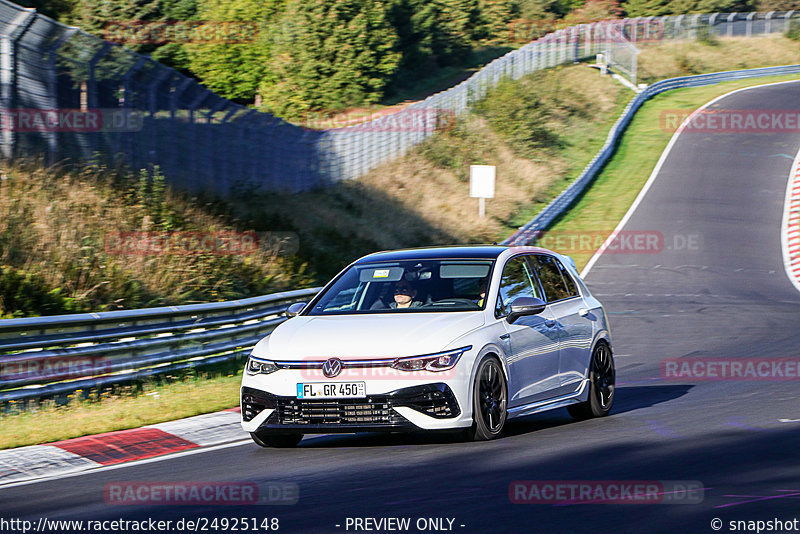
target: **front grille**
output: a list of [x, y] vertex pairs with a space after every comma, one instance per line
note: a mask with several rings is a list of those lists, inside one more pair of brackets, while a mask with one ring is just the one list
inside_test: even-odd
[[403, 423], [405, 419], [394, 411], [386, 397], [369, 397], [365, 399], [311, 400], [306, 400], [286, 398], [278, 398], [276, 411], [272, 417], [277, 419], [277, 424], [305, 424], [316, 425], [335, 424], [382, 425], [395, 425]]

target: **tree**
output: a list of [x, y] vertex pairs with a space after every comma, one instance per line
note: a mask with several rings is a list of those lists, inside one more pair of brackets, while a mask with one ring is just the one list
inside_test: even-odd
[[[197, 0], [73, 0], [76, 2], [70, 16], [69, 22], [98, 37], [106, 39], [114, 39], [114, 36], [107, 32], [108, 28], [115, 23], [148, 23], [168, 21], [186, 21], [195, 20], [197, 9]], [[182, 43], [160, 43], [127, 41], [123, 40], [120, 44], [137, 52], [150, 55], [156, 60], [184, 72], [188, 72], [188, 57]]]
[[15, 3], [22, 6], [35, 8], [37, 12], [59, 21], [69, 20], [74, 8], [74, 0], [17, 0]]
[[284, 117], [296, 117], [309, 110], [341, 108], [375, 102], [381, 98], [388, 81], [398, 67], [401, 55], [395, 48], [398, 41], [397, 34], [389, 22], [389, 4], [381, 0], [291, 0], [275, 33], [275, 43], [270, 64], [270, 76], [263, 79], [260, 90], [264, 97], [266, 110]]
[[491, 39], [504, 38], [507, 36], [509, 23], [520, 15], [520, 6], [518, 1], [504, 0], [481, 0], [479, 7], [480, 15], [485, 27], [484, 33], [481, 37]]
[[[756, 0], [628, 0], [623, 6], [627, 17], [674, 15], [692, 13], [737, 12], [745, 12], [757, 10]], [[785, 1], [783, 0], [766, 0], [770, 1]]]
[[589, 0], [580, 8], [576, 9], [564, 17], [564, 22], [569, 25], [587, 23], [596, 21], [616, 18], [620, 18], [623, 14], [623, 10], [617, 0]]
[[254, 22], [256, 30], [253, 41], [244, 43], [192, 44], [183, 46], [188, 52], [190, 70], [208, 87], [215, 92], [227, 98], [252, 103], [260, 85], [273, 79], [269, 72], [272, 44], [271, 34], [274, 30], [275, 23], [285, 7], [285, 0], [201, 0], [198, 9], [198, 18], [207, 21], [233, 21]]

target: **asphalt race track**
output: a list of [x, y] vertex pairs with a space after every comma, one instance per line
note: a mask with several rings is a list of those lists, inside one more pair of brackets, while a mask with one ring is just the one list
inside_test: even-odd
[[[454, 532], [475, 533], [612, 533], [642, 532], [711, 533], [711, 519], [722, 519], [721, 532], [730, 532], [729, 520], [800, 520], [800, 409], [798, 381], [663, 379], [662, 359], [800, 357], [800, 294], [789, 281], [783, 266], [780, 237], [785, 189], [800, 133], [685, 133], [678, 138], [651, 188], [625, 226], [626, 231], [661, 232], [664, 248], [652, 254], [604, 254], [589, 272], [587, 283], [606, 306], [613, 327], [618, 387], [611, 417], [574, 423], [564, 409], [510, 424], [505, 438], [485, 443], [459, 443], [446, 436], [389, 436], [372, 434], [312, 437], [293, 450], [264, 450], [250, 443], [0, 490], [0, 507], [3, 517], [109, 519], [128, 518], [279, 517], [280, 532], [346, 532], [347, 517], [399, 517], [420, 518], [452, 518]], [[111, 506], [103, 499], [106, 484], [124, 481], [158, 482], [199, 480], [296, 482], [300, 498], [296, 505], [235, 507], [149, 506]], [[552, 481], [698, 481], [703, 502], [644, 504], [512, 504], [509, 486], [517, 480]], [[731, 109], [798, 109], [800, 82], [757, 88], [732, 94], [711, 107]]]

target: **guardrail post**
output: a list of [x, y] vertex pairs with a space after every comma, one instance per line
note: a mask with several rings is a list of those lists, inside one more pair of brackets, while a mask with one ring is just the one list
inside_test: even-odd
[[[21, 8], [23, 9], [8, 26], [10, 30], [7, 35], [0, 36], [0, 106], [1, 120], [5, 121], [9, 120], [8, 111], [16, 107], [16, 92], [17, 76], [16, 53], [17, 42], [21, 39], [36, 17], [36, 10], [32, 8]], [[14, 154], [15, 135], [14, 130], [10, 125], [4, 125], [0, 129], [2, 137], [2, 157], [8, 161], [13, 160]]]

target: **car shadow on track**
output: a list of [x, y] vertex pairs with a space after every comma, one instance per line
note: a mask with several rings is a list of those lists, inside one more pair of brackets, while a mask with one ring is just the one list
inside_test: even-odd
[[[442, 445], [464, 443], [458, 432], [416, 432], [414, 433], [379, 433], [335, 434], [306, 437], [298, 446], [305, 449], [348, 447], [379, 447], [421, 445]], [[618, 387], [615, 392], [615, 400], [610, 416], [622, 414], [646, 408], [676, 399], [688, 393], [693, 386], [689, 385], [654, 385], [644, 386]], [[565, 408], [508, 421], [502, 437], [508, 437], [521, 435], [574, 423], [574, 419], [569, 414]]]

